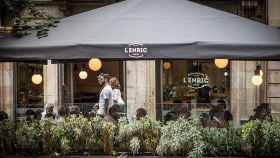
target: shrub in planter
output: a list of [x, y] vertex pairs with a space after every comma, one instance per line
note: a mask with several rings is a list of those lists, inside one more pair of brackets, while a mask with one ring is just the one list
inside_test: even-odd
[[13, 144], [15, 140], [14, 139], [14, 126], [13, 122], [8, 119], [3, 119], [5, 120], [0, 121], [0, 155], [3, 154], [11, 153], [13, 149]]
[[264, 121], [263, 123], [262, 121], [263, 138], [264, 138], [263, 147], [263, 152], [271, 154], [274, 154], [279, 155], [280, 153], [280, 122], [276, 121], [272, 122]]
[[[43, 152], [46, 154], [52, 153], [57, 148], [56, 146], [58, 146], [54, 141], [53, 138], [53, 129], [54, 125], [52, 124], [54, 124], [51, 120], [47, 119], [46, 119], [40, 123], [41, 129], [42, 138], [43, 146]], [[53, 145], [57, 145], [55, 146]]]
[[115, 140], [115, 139], [117, 132], [117, 126], [112, 122], [103, 121], [102, 132], [101, 134], [102, 138], [103, 150], [106, 155], [110, 155], [113, 154], [114, 150], [113, 148]]
[[157, 153], [160, 155], [185, 156], [189, 156], [193, 158], [199, 158], [203, 157], [203, 148], [204, 144], [200, 126], [199, 126], [198, 122], [190, 120], [188, 120], [180, 118], [176, 121], [170, 121], [167, 125], [162, 127], [161, 130], [161, 136], [159, 144], [157, 148]]
[[64, 155], [75, 154], [82, 154], [86, 153], [95, 154], [99, 154], [104, 153], [103, 149], [108, 146], [104, 140], [104, 135], [108, 136], [109, 142], [112, 142], [116, 131], [116, 127], [113, 123], [105, 122], [102, 118], [98, 117], [91, 118], [90, 120], [81, 115], [79, 116], [73, 116], [65, 117], [65, 119], [57, 123], [51, 120], [45, 120], [41, 123], [43, 139], [44, 140], [45, 152], [46, 154], [50, 154], [59, 153]]
[[91, 133], [87, 139], [88, 139], [88, 142], [87, 142], [90, 154], [96, 154], [103, 153], [103, 142], [102, 138], [103, 126], [104, 120], [100, 117], [94, 117], [89, 120], [91, 131]]
[[67, 130], [65, 130], [64, 125], [65, 121], [59, 122], [57, 125], [54, 121], [50, 120], [45, 120], [41, 122], [42, 133], [44, 145], [44, 150], [46, 154], [52, 154], [56, 153], [67, 154], [71, 152], [71, 149], [70, 142], [67, 136]]
[[138, 137], [133, 137], [130, 141], [129, 148], [133, 155], [135, 155], [139, 154], [140, 149], [141, 147], [140, 143], [141, 143]]
[[264, 140], [264, 136], [262, 126], [262, 122], [258, 120], [254, 120], [256, 121], [251, 121], [245, 124], [241, 129], [241, 135], [243, 143], [243, 151], [251, 157], [263, 152], [262, 147], [263, 149]]
[[88, 119], [80, 115], [81, 116], [71, 116], [66, 118], [61, 128], [65, 131], [64, 134], [65, 140], [68, 140], [69, 142], [70, 147], [72, 148], [73, 152], [80, 153], [85, 150], [86, 150], [89, 144], [90, 144], [89, 141], [91, 141], [91, 134], [93, 133], [92, 130], [90, 121], [88, 121]]
[[81, 116], [71, 116], [67, 117], [63, 120], [57, 123], [50, 120], [46, 120], [41, 123], [43, 133], [44, 143], [47, 149], [47, 153], [59, 153], [64, 155], [71, 154], [82, 154], [89, 151], [92, 154], [99, 152], [103, 149], [102, 135], [104, 122], [102, 118], [98, 117], [91, 118], [90, 120], [80, 115]]
[[32, 155], [37, 154], [41, 151], [42, 139], [40, 123], [39, 122], [34, 120], [34, 121], [29, 122], [25, 121], [21, 122], [17, 125], [16, 134], [16, 145], [17, 149], [32, 154]]
[[123, 144], [123, 148], [128, 148], [134, 155], [146, 152], [154, 153], [155, 155], [156, 148], [158, 144], [160, 137], [160, 122], [154, 120], [148, 117], [144, 117], [132, 123], [127, 123], [129, 122], [124, 119], [120, 119], [119, 122], [119, 129], [118, 140], [119, 144]]
[[202, 129], [202, 133], [203, 141], [205, 145], [204, 148], [204, 152], [206, 155], [215, 156], [233, 156], [242, 155], [241, 142], [242, 142], [241, 137], [241, 133], [239, 129], [235, 128], [234, 128], [232, 124], [226, 128], [206, 128]]

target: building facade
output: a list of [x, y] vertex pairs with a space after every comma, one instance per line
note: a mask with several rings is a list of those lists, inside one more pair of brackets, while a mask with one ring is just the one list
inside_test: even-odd
[[[221, 98], [225, 100], [227, 104], [227, 108], [232, 112], [235, 124], [239, 125], [244, 121], [248, 120], [249, 116], [253, 114], [253, 109], [261, 103], [265, 102], [271, 103], [272, 113], [277, 114], [280, 110], [280, 95], [279, 91], [280, 87], [280, 62], [276, 61], [230, 61], [229, 65], [224, 69], [216, 69], [214, 61], [194, 60], [161, 60], [157, 61], [149, 60], [147, 61], [102, 61], [103, 66], [101, 70], [97, 72], [90, 71], [87, 65], [87, 61], [79, 61], [71, 63], [57, 64], [49, 63], [46, 65], [22, 63], [0, 63], [0, 109], [5, 111], [14, 119], [24, 116], [27, 110], [32, 110], [43, 109], [44, 105], [49, 104], [55, 105], [55, 107], [77, 105], [84, 111], [96, 103], [99, 90], [98, 88], [96, 76], [101, 72], [109, 73], [119, 78], [121, 85], [121, 90], [126, 101], [125, 111], [129, 117], [135, 115], [135, 110], [143, 106], [153, 118], [164, 119], [165, 115], [171, 110], [175, 109], [176, 104], [180, 105], [189, 104], [193, 110], [197, 102], [201, 102], [199, 93], [204, 93], [185, 88], [184, 79], [189, 72], [201, 72], [205, 74], [209, 77], [209, 83], [213, 91], [213, 98], [217, 99]], [[280, 27], [280, 2], [277, 0], [240, 0], [236, 1], [218, 0], [193, 0], [193, 1], [226, 11], [277, 27]], [[37, 7], [42, 10], [55, 17], [61, 18], [117, 2], [113, 0], [43, 0], [36, 0]], [[251, 82], [254, 71], [259, 64], [264, 72], [264, 83], [260, 86], [254, 86]], [[31, 78], [34, 72], [42, 74], [43, 78], [43, 82], [39, 85], [35, 85], [31, 82]], [[88, 78], [84, 80], [79, 79], [79, 73], [82, 69], [88, 71]]]

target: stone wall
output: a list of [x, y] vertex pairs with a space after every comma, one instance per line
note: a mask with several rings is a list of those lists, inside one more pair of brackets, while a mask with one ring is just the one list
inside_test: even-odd
[[[266, 100], [271, 104], [272, 112], [275, 115], [280, 116], [280, 61], [271, 61], [267, 62], [267, 73], [266, 94]], [[269, 7], [268, 11], [269, 15], [269, 25], [280, 28], [280, 1], [278, 0], [269, 0], [268, 2]]]
[[13, 71], [14, 69], [14, 64], [12, 63], [0, 63], [0, 110], [3, 111], [5, 111], [12, 119], [14, 116], [14, 102], [16, 97], [14, 95], [14, 83], [13, 85], [14, 77]]
[[44, 104], [51, 104], [55, 105], [55, 110], [57, 110], [57, 106], [59, 103], [59, 89], [58, 64], [47, 64], [49, 65], [44, 65], [43, 71], [44, 87]]
[[268, 10], [269, 18], [268, 22], [269, 20], [269, 25], [273, 26], [280, 27], [280, 1], [278, 0], [269, 0], [268, 3]]
[[127, 111], [128, 117], [132, 117], [136, 114], [135, 113], [138, 108], [145, 108], [148, 112], [148, 114], [154, 118], [156, 118], [156, 104], [155, 95], [156, 97], [155, 90], [155, 61], [127, 61], [126, 64], [126, 70], [127, 100], [127, 105], [128, 103]]
[[267, 64], [267, 77], [266, 92], [267, 102], [271, 104], [272, 113], [275, 115], [280, 116], [280, 62], [278, 61], [269, 61]]
[[235, 124], [238, 126], [244, 121], [248, 120], [251, 115], [253, 114], [253, 110], [256, 106], [260, 104], [260, 96], [261, 86], [255, 86], [251, 83], [251, 79], [254, 74], [254, 72], [256, 68], [257, 62], [255, 61], [231, 61], [231, 76], [230, 74], [231, 80], [231, 110]]

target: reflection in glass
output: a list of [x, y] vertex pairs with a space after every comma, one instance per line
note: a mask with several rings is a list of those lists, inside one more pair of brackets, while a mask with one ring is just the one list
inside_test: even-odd
[[204, 123], [208, 120], [215, 120], [218, 122], [224, 118], [224, 113], [230, 109], [229, 104], [229, 87], [230, 83], [229, 78], [229, 69], [230, 65], [227, 66], [226, 69], [220, 69], [216, 67], [215, 63], [211, 60], [169, 60], [162, 63], [167, 63], [167, 62], [171, 64], [170, 69], [164, 69], [164, 64], [162, 67], [163, 74], [162, 78], [163, 88], [163, 110], [162, 112], [163, 120], [167, 120], [182, 116], [183, 117], [190, 117], [196, 119], [204, 119]]

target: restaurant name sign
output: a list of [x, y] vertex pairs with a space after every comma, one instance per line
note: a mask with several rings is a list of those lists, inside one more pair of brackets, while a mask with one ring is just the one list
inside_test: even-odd
[[186, 77], [184, 79], [184, 83], [188, 85], [186, 86], [193, 88], [198, 89], [208, 85], [209, 81], [208, 76], [206, 74], [202, 73], [194, 72], [196, 73], [188, 73]]
[[139, 58], [144, 57], [145, 54], [148, 53], [148, 49], [146, 46], [145, 48], [143, 44], [136, 43], [132, 43], [127, 46], [129, 47], [125, 47], [125, 50], [124, 50], [126, 54], [128, 54], [129, 57], [135, 58]]

